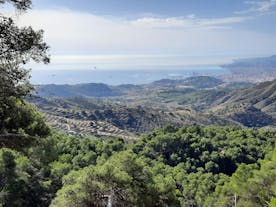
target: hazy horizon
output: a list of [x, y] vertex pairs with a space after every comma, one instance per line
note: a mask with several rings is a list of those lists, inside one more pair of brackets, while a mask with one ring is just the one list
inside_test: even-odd
[[172, 2], [151, 0], [133, 1], [119, 0], [115, 2], [110, 0], [95, 0], [91, 1], [85, 0], [76, 1], [70, 0], [62, 0], [58, 1], [50, 0], [34, 0], [32, 10], [21, 15], [14, 15], [20, 25], [32, 25], [35, 29], [44, 29], [46, 42], [51, 46], [52, 63], [46, 66], [38, 65], [30, 65], [35, 70], [40, 69], [55, 70], [76, 68], [81, 69], [97, 68], [105, 70], [120, 69], [154, 69], [178, 66], [181, 67], [189, 65], [217, 65], [228, 63], [237, 58], [260, 57], [276, 54], [276, 28], [272, 26], [276, 17], [276, 0], [256, 1], [246, 1], [234, 0], [227, 3], [216, 0], [200, 1], [176, 0]]
[[31, 83], [36, 85], [53, 84], [72, 84], [95, 83], [102, 83], [110, 85], [133, 84], [139, 85], [140, 84], [146, 84], [151, 83], [158, 80], [165, 79], [183, 79], [192, 76], [204, 75], [211, 76], [219, 76], [228, 74], [229, 72], [225, 69], [213, 66], [209, 66], [207, 67], [189, 67], [181, 69], [174, 69], [170, 68], [157, 70], [158, 69], [146, 70], [142, 69], [122, 70], [119, 69], [115, 70], [100, 70], [96, 69], [86, 70], [77, 70], [79, 69], [71, 70], [33, 70], [31, 73]]

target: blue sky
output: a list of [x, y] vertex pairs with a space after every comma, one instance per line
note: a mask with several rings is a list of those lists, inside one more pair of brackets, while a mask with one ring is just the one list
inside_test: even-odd
[[33, 65], [34, 69], [42, 68], [55, 69], [88, 69], [94, 66], [104, 69], [154, 69], [170, 67], [181, 69], [182, 66], [195, 65], [215, 65], [229, 62], [233, 59], [240, 58], [271, 55], [276, 54], [276, 0], [187, 0], [51, 0], [33, 0], [33, 9], [27, 13], [20, 16], [18, 20], [21, 25], [32, 25], [37, 29], [41, 28], [45, 30], [45, 39], [51, 45], [52, 64], [48, 66], [41, 66]]
[[74, 0], [35, 0], [33, 5], [37, 8], [43, 9], [47, 8], [64, 7], [71, 8], [69, 9], [95, 13], [101, 15], [105, 15], [124, 16], [131, 17], [140, 16], [144, 14], [151, 14], [165, 16], [169, 17], [177, 15], [178, 16], [187, 15], [193, 13], [197, 13], [203, 16], [210, 17], [210, 16], [217, 17], [227, 15], [232, 15], [235, 11], [248, 9], [248, 6], [240, 0], [82, 0], [78, 1]]

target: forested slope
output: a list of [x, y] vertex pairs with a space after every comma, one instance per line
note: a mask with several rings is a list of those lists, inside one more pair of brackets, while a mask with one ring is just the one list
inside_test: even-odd
[[[236, 181], [232, 181], [244, 166], [250, 166], [245, 169], [260, 169], [256, 176], [268, 176], [275, 172], [275, 168], [259, 168], [259, 159], [264, 159], [266, 154], [271, 165], [269, 155], [273, 148], [276, 137], [276, 132], [266, 130], [244, 129], [237, 127], [202, 127], [195, 126], [182, 128], [168, 127], [155, 131], [143, 136], [140, 140], [128, 143], [121, 139], [102, 139], [90, 137], [80, 138], [55, 133], [33, 146], [20, 151], [4, 148], [0, 150], [1, 189], [2, 194], [1, 203], [14, 206], [72, 206], [76, 207], [95, 206], [107, 206], [105, 195], [113, 195], [113, 206], [203, 206], [207, 206], [211, 203], [224, 202], [226, 206], [233, 201], [233, 194], [237, 194], [240, 203], [247, 194], [239, 194], [235, 187], [227, 183]], [[273, 188], [275, 179], [265, 179], [268, 190], [264, 189], [262, 195], [266, 202], [272, 202], [275, 195]], [[243, 173], [240, 178], [244, 193], [251, 190], [247, 177], [243, 178]], [[261, 188], [256, 177], [255, 185], [256, 189]], [[252, 195], [252, 202], [259, 198]], [[261, 206], [263, 200], [259, 200], [257, 206]], [[256, 172], [252, 172], [252, 180]], [[221, 187], [225, 191], [219, 191]]]

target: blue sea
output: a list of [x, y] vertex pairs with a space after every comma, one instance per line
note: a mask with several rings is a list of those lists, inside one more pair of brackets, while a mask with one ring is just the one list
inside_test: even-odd
[[32, 84], [68, 84], [91, 83], [103, 83], [111, 85], [130, 84], [145, 84], [150, 83], [157, 80], [164, 79], [181, 79], [192, 76], [202, 75], [217, 76], [224, 75], [229, 73], [228, 71], [219, 67], [213, 66], [207, 67], [186, 68], [182, 70], [179, 69], [169, 70], [164, 69], [160, 70], [99, 70], [95, 69], [87, 70], [33, 70], [31, 73], [31, 80]]

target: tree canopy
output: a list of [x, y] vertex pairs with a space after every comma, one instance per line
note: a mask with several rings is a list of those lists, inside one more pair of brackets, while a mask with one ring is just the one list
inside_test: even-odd
[[[27, 102], [22, 99], [29, 95], [32, 88], [28, 78], [30, 78], [29, 71], [25, 66], [28, 62], [33, 61], [47, 63], [49, 62], [48, 45], [43, 40], [43, 31], [41, 30], [36, 31], [29, 27], [21, 27], [17, 26], [12, 18], [4, 16], [0, 13], [0, 132], [1, 136], [0, 139], [1, 145], [7, 145], [6, 140], [11, 140], [17, 138], [22, 138], [21, 133], [25, 136], [46, 135], [47, 127], [44, 123], [41, 117], [34, 108], [29, 106]], [[0, 4], [9, 3], [13, 5], [18, 10], [25, 11], [31, 7], [31, 0], [1, 0]]]

